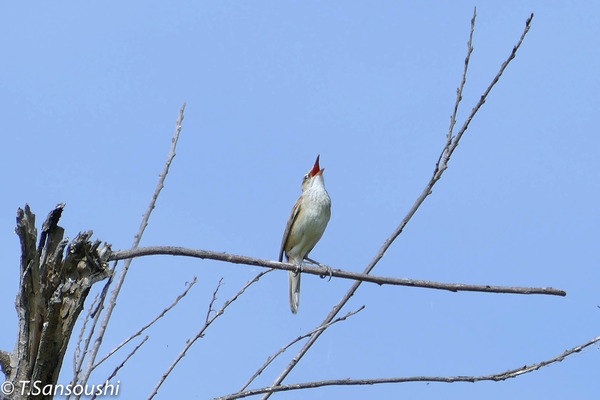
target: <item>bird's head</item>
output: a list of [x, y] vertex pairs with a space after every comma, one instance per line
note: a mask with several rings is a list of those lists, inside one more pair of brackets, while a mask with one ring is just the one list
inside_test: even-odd
[[304, 176], [302, 185], [303, 191], [311, 187], [315, 181], [320, 181], [323, 185], [323, 176], [324, 168], [320, 170], [319, 161], [320, 155], [318, 155], [314, 165], [312, 169]]

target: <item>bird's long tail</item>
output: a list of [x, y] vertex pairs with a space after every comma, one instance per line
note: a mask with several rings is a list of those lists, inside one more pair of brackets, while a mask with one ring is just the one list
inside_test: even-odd
[[297, 314], [299, 306], [300, 298], [301, 272], [289, 271], [289, 295], [290, 307], [293, 314]]

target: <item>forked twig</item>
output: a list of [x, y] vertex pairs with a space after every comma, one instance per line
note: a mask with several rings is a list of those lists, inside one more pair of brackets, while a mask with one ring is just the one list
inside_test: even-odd
[[[526, 26], [518, 42], [513, 48], [508, 58], [504, 61], [495, 77], [493, 79], [491, 83], [481, 96], [479, 101], [474, 107], [456, 136], [442, 153], [444, 155], [442, 158], [440, 167], [434, 172], [434, 179], [437, 181], [447, 167], [447, 164], [452, 154], [458, 145], [461, 138], [467, 129], [474, 116], [485, 102], [487, 97], [502, 75], [509, 64], [515, 57], [518, 50], [523, 42], [525, 37], [529, 31], [534, 14], [532, 13], [526, 21]], [[474, 20], [476, 15], [474, 15], [472, 22], [471, 37], [469, 43], [469, 53], [465, 65], [465, 71], [464, 75], [466, 75], [466, 69], [468, 66], [468, 59], [472, 50], [472, 35], [474, 28]], [[461, 97], [457, 97], [457, 102], [460, 102]]]
[[196, 341], [204, 336], [204, 334], [210, 325], [220, 316], [224, 313], [228, 306], [238, 299], [250, 286], [258, 281], [261, 277], [274, 270], [272, 269], [261, 272], [251, 280], [246, 283], [233, 297], [226, 301], [220, 309], [214, 313], [212, 317], [209, 317], [216, 298], [217, 294], [222, 282], [222, 277], [214, 292], [208, 308], [207, 317], [205, 324], [192, 339], [188, 340], [180, 353], [162, 376], [150, 395], [149, 395], [148, 400], [152, 399], [156, 394], [166, 379]]
[[319, 330], [323, 330], [334, 324], [338, 322], [343, 321], [352, 316], [363, 310], [365, 307], [364, 305], [356, 310], [352, 312], [347, 313], [345, 316], [337, 318], [337, 319], [325, 325], [322, 325], [314, 329], [310, 332], [306, 334], [300, 336], [290, 342], [268, 358], [266, 361], [255, 373], [248, 381], [238, 392], [243, 392], [268, 366], [275, 359], [282, 354], [289, 348], [296, 343], [310, 336]]
[[212, 298], [209, 304], [205, 321], [205, 326], [209, 325], [210, 323], [210, 315], [214, 310], [213, 311], [213, 306], [217, 298], [217, 296], [218, 292], [222, 285], [223, 279], [221, 277], [214, 292], [213, 293]]
[[[447, 167], [447, 163], [475, 114], [485, 102], [488, 95], [497, 82], [510, 62], [515, 56], [526, 35], [529, 30], [533, 15], [532, 13], [526, 22], [525, 29], [520, 39], [505, 62], [501, 65], [500, 69], [473, 109], [456, 136], [445, 144], [440, 161], [436, 165], [432, 177], [423, 191], [399, 225], [385, 241], [379, 251], [365, 269], [363, 274], [369, 274], [384, 255], [393, 242], [401, 233], [421, 205], [432, 192], [433, 187], [439, 180]], [[271, 387], [279, 386], [291, 371], [308, 351], [325, 330], [321, 330], [314, 333], [298, 353], [275, 380]], [[356, 281], [325, 319], [323, 325], [333, 320], [338, 313], [354, 294], [363, 282]], [[466, 59], [464, 77], [466, 75], [472, 50], [472, 39], [475, 25], [476, 11], [475, 9], [471, 25], [471, 31]], [[462, 100], [461, 89], [459, 89], [459, 94], [456, 101], [457, 104]], [[266, 400], [270, 397], [271, 392], [266, 392], [262, 399]], [[459, 105], [455, 105], [456, 110]]]
[[194, 284], [195, 285], [197, 283], [197, 279], [195, 276], [192, 282], [187, 283], [187, 287], [184, 292], [180, 294], [170, 306], [166, 308], [156, 317], [150, 322], [141, 328], [127, 339], [117, 346], [112, 350], [104, 357], [97, 363], [92, 367], [92, 370], [101, 364], [127, 344], [136, 337], [141, 335], [142, 333], [153, 325], [160, 319], [165, 316], [167, 312], [168, 312], [176, 306], [182, 298], [186, 296]]
[[473, 51], [473, 37], [475, 25], [476, 15], [476, 9], [475, 7], [473, 16], [471, 20], [471, 26], [469, 40], [467, 44], [468, 48], [467, 54], [465, 58], [465, 65], [463, 71], [462, 79], [458, 89], [457, 87], [457, 96], [455, 104], [453, 113], [451, 117], [449, 129], [447, 135], [446, 134], [447, 140], [446, 145], [440, 156], [436, 165], [436, 171], [438, 168], [443, 156], [446, 154], [446, 150], [449, 149], [452, 144], [453, 138], [454, 140], [453, 133], [456, 122], [456, 119], [460, 103], [461, 103], [463, 90], [466, 82], [467, 73], [471, 55]]

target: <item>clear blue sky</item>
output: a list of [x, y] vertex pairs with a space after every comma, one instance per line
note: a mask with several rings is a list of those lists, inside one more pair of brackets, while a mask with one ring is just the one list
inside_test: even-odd
[[[129, 248], [164, 163], [180, 106], [188, 102], [177, 156], [141, 245], [174, 245], [276, 259], [286, 219], [300, 191], [301, 179], [319, 153], [333, 207], [329, 228], [311, 256], [334, 267], [361, 272], [421, 193], [443, 145], [463, 66], [473, 7], [478, 6], [474, 51], [459, 119], [460, 125], [518, 39], [531, 12], [536, 13], [531, 30], [517, 57], [472, 123], [442, 180], [375, 270], [374, 274], [447, 282], [518, 286], [550, 286], [567, 290], [567, 298], [447, 292], [363, 284], [343, 313], [366, 304], [366, 310], [326, 332], [285, 382], [332, 379], [430, 375], [484, 375], [539, 362], [600, 335], [599, 212], [598, 150], [600, 9], [597, 2], [413, 2], [277, 2], [233, 1], [115, 2], [4, 4], [0, 9], [0, 99], [2, 194], [0, 198], [0, 317], [0, 349], [12, 350], [18, 329], [14, 301], [18, 285], [20, 247], [14, 231], [16, 209], [29, 203], [41, 223], [56, 203], [67, 202], [61, 225], [70, 237], [89, 229], [116, 249]], [[289, 341], [315, 328], [352, 283], [305, 276], [299, 315], [289, 313], [286, 272], [268, 275], [225, 313], [190, 351], [164, 385], [158, 398], [206, 399], [236, 391], [266, 358]], [[151, 257], [133, 263], [100, 355], [107, 352], [165, 308], [196, 275], [200, 281], [179, 307], [150, 331], [150, 340], [119, 374], [123, 399], [145, 398], [186, 342], [202, 326], [209, 301], [220, 277], [225, 277], [218, 305], [234, 294], [259, 269], [192, 259]], [[467, 384], [412, 384], [333, 388], [278, 394], [281, 399], [380, 398], [444, 399], [487, 398], [593, 399], [600, 391], [598, 346], [558, 364], [508, 382]], [[262, 374], [255, 387], [269, 385], [300, 347], [295, 347]], [[119, 353], [93, 376], [90, 383], [101, 383], [129, 351]], [[69, 354], [59, 381], [66, 384], [72, 372]]]

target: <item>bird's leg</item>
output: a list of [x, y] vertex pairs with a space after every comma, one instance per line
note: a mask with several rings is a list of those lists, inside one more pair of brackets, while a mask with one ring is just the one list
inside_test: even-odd
[[300, 261], [294, 260], [294, 263], [296, 267], [295, 271], [294, 272], [293, 270], [294, 274], [298, 275], [301, 271], [302, 273], [302, 265], [303, 261]]
[[326, 265], [324, 265], [308, 257], [305, 257], [305, 260], [309, 261], [311, 263], [327, 270], [327, 275], [323, 274], [319, 276], [323, 279], [327, 276], [329, 276], [329, 281], [331, 280], [333, 272], [332, 268]]

